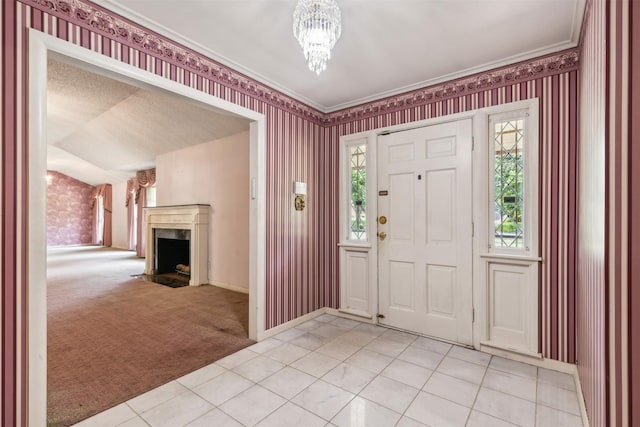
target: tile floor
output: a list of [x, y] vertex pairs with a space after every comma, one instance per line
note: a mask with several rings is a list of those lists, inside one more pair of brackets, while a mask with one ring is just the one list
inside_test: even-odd
[[573, 376], [544, 369], [414, 335], [325, 314], [261, 342], [86, 420], [75, 426], [171, 426], [364, 426], [492, 426], [582, 426]]

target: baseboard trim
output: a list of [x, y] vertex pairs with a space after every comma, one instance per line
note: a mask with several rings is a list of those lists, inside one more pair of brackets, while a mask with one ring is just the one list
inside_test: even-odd
[[529, 351], [525, 349], [513, 348], [507, 347], [500, 344], [489, 341], [480, 341], [480, 350], [489, 353], [494, 354], [508, 358], [517, 357], [522, 357], [524, 361], [535, 364], [537, 359], [542, 361], [543, 357], [541, 353], [534, 353]]
[[230, 284], [214, 281], [209, 281], [208, 284], [214, 286], [241, 293], [245, 294], [249, 294], [249, 289]]
[[321, 308], [312, 312], [299, 317], [267, 330], [263, 333], [258, 336], [258, 341], [274, 336], [278, 334], [296, 326], [321, 315], [327, 313], [327, 308]]
[[583, 426], [589, 427], [589, 422], [582, 388], [578, 372], [577, 365], [546, 358], [540, 356], [527, 354], [516, 351], [511, 351], [486, 344], [481, 344], [480, 351], [512, 360], [568, 374], [573, 376], [576, 388]]
[[360, 314], [360, 312], [350, 312], [349, 310], [329, 308], [326, 308], [326, 313], [345, 318], [358, 321], [365, 323], [370, 323], [374, 324], [377, 323], [376, 319], [372, 316], [364, 313]]

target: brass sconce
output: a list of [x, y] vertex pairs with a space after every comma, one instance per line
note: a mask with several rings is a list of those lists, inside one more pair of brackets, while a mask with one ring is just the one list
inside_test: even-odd
[[294, 182], [294, 192], [295, 196], [294, 205], [296, 211], [300, 211], [304, 210], [305, 206], [306, 186], [306, 182]]

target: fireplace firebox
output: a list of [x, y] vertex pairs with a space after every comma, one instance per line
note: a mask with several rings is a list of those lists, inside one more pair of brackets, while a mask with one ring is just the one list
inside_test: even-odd
[[168, 229], [162, 229], [158, 228], [154, 230], [156, 254], [155, 255], [155, 263], [154, 274], [160, 274], [177, 272], [181, 274], [189, 275], [190, 269], [190, 230]]
[[145, 208], [146, 232], [146, 249], [145, 274], [151, 275], [178, 272], [190, 276], [189, 285], [195, 286], [208, 283], [208, 228], [210, 205], [181, 205], [179, 206], [172, 206]]

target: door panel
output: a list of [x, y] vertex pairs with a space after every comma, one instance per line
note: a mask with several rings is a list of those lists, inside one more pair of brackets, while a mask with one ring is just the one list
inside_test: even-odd
[[412, 244], [414, 240], [415, 234], [414, 226], [415, 224], [415, 213], [413, 208], [415, 194], [413, 174], [407, 173], [402, 174], [389, 175], [389, 196], [391, 199], [391, 203], [389, 211], [389, 216], [398, 219], [389, 224], [389, 238], [398, 244], [402, 241]]
[[447, 243], [451, 244], [454, 240], [455, 232], [453, 219], [455, 218], [455, 170], [442, 170], [438, 171], [425, 171], [426, 187], [425, 198], [427, 215], [426, 216], [426, 244]]
[[399, 309], [407, 309], [414, 310], [415, 294], [414, 284], [415, 286], [413, 263], [393, 261], [389, 263], [389, 279], [390, 283], [394, 283], [394, 289], [392, 293], [390, 293], [390, 303], [392, 307]]
[[386, 233], [386, 238], [378, 240], [379, 266], [379, 312], [385, 316], [379, 322], [395, 327], [466, 344], [472, 344], [472, 243], [471, 140], [472, 132], [471, 119], [381, 136], [378, 140], [378, 189], [387, 193], [378, 197], [378, 214], [388, 218], [387, 224], [378, 224], [378, 233]]

